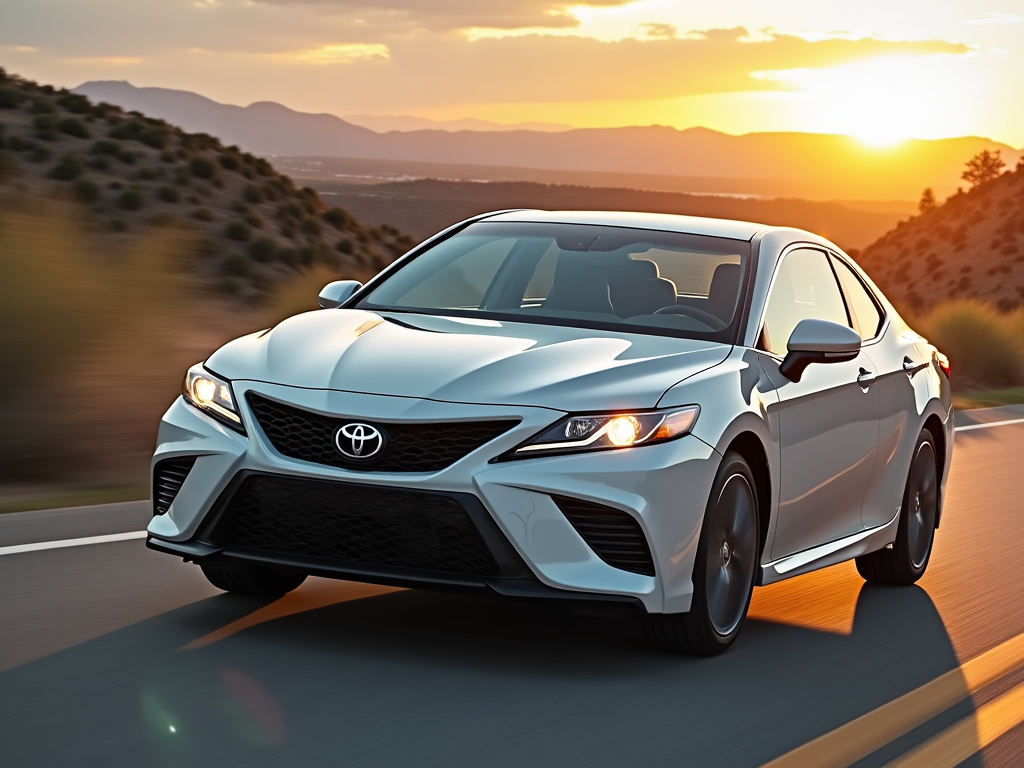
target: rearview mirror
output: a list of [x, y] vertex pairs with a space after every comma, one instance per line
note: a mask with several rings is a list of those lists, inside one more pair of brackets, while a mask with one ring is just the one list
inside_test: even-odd
[[829, 321], [809, 318], [799, 322], [791, 334], [787, 346], [788, 352], [780, 367], [780, 372], [792, 381], [799, 382], [803, 372], [811, 363], [831, 363], [848, 361], [856, 358], [860, 351], [862, 340], [858, 333], [846, 326]]
[[321, 308], [336, 308], [346, 301], [362, 287], [362, 283], [352, 280], [343, 280], [329, 283], [322, 290], [319, 295], [319, 304]]

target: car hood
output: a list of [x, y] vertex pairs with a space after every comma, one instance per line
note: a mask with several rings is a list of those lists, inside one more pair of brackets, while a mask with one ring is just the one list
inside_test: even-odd
[[730, 346], [714, 342], [527, 323], [515, 323], [410, 314], [371, 313], [358, 310], [321, 310], [291, 317], [270, 330], [236, 339], [215, 352], [206, 364], [212, 371], [231, 380], [253, 380], [292, 386], [469, 403], [537, 406], [569, 411], [654, 407], [667, 388], [726, 359]]

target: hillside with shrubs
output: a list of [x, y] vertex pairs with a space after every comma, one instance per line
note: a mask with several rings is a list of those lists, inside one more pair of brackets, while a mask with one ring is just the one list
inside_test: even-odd
[[919, 313], [949, 299], [971, 299], [984, 301], [1005, 312], [1024, 304], [1024, 163], [1019, 163], [1014, 171], [1002, 172], [998, 153], [989, 153], [970, 162], [982, 165], [980, 171], [967, 167], [964, 180], [972, 186], [966, 192], [962, 189], [939, 205], [930, 190], [925, 190], [918, 215], [906, 220], [855, 256], [894, 304], [911, 313]]
[[998, 152], [983, 152], [966, 162], [962, 178], [968, 185], [939, 205], [931, 189], [924, 189], [917, 216], [903, 222], [856, 256], [877, 284], [919, 331], [935, 343], [953, 360], [955, 401], [958, 407], [1024, 402], [1024, 161], [1008, 173]]
[[254, 305], [297, 273], [318, 264], [364, 280], [410, 248], [413, 240], [388, 225], [366, 226], [343, 209], [328, 204], [312, 187], [298, 188], [289, 177], [276, 171], [270, 162], [205, 134], [186, 132], [166, 122], [108, 104], [91, 102], [87, 97], [10, 75], [0, 68], [0, 194], [12, 205], [20, 199], [43, 196], [74, 201], [92, 231], [114, 235], [171, 226], [191, 234], [192, 268], [213, 289]]

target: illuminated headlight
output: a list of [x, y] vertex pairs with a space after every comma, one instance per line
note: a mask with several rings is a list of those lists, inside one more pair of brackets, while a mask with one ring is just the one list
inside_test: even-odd
[[598, 415], [568, 416], [515, 450], [504, 458], [525, 458], [539, 455], [572, 453], [585, 451], [621, 449], [662, 442], [680, 437], [690, 432], [699, 414], [699, 406], [693, 405], [675, 409], [635, 413], [614, 413]]
[[202, 364], [196, 364], [187, 372], [183, 385], [183, 395], [186, 401], [232, 429], [245, 434], [236, 406], [230, 383], [207, 371]]

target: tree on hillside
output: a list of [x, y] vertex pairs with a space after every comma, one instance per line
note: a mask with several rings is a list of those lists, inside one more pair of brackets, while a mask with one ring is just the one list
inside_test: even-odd
[[934, 210], [937, 206], [937, 201], [933, 189], [929, 187], [924, 190], [918, 205], [919, 213], [924, 214]]
[[983, 150], [966, 163], [966, 169], [962, 174], [962, 179], [966, 181], [974, 188], [999, 176], [1006, 163], [1001, 158], [1000, 150], [993, 151]]

